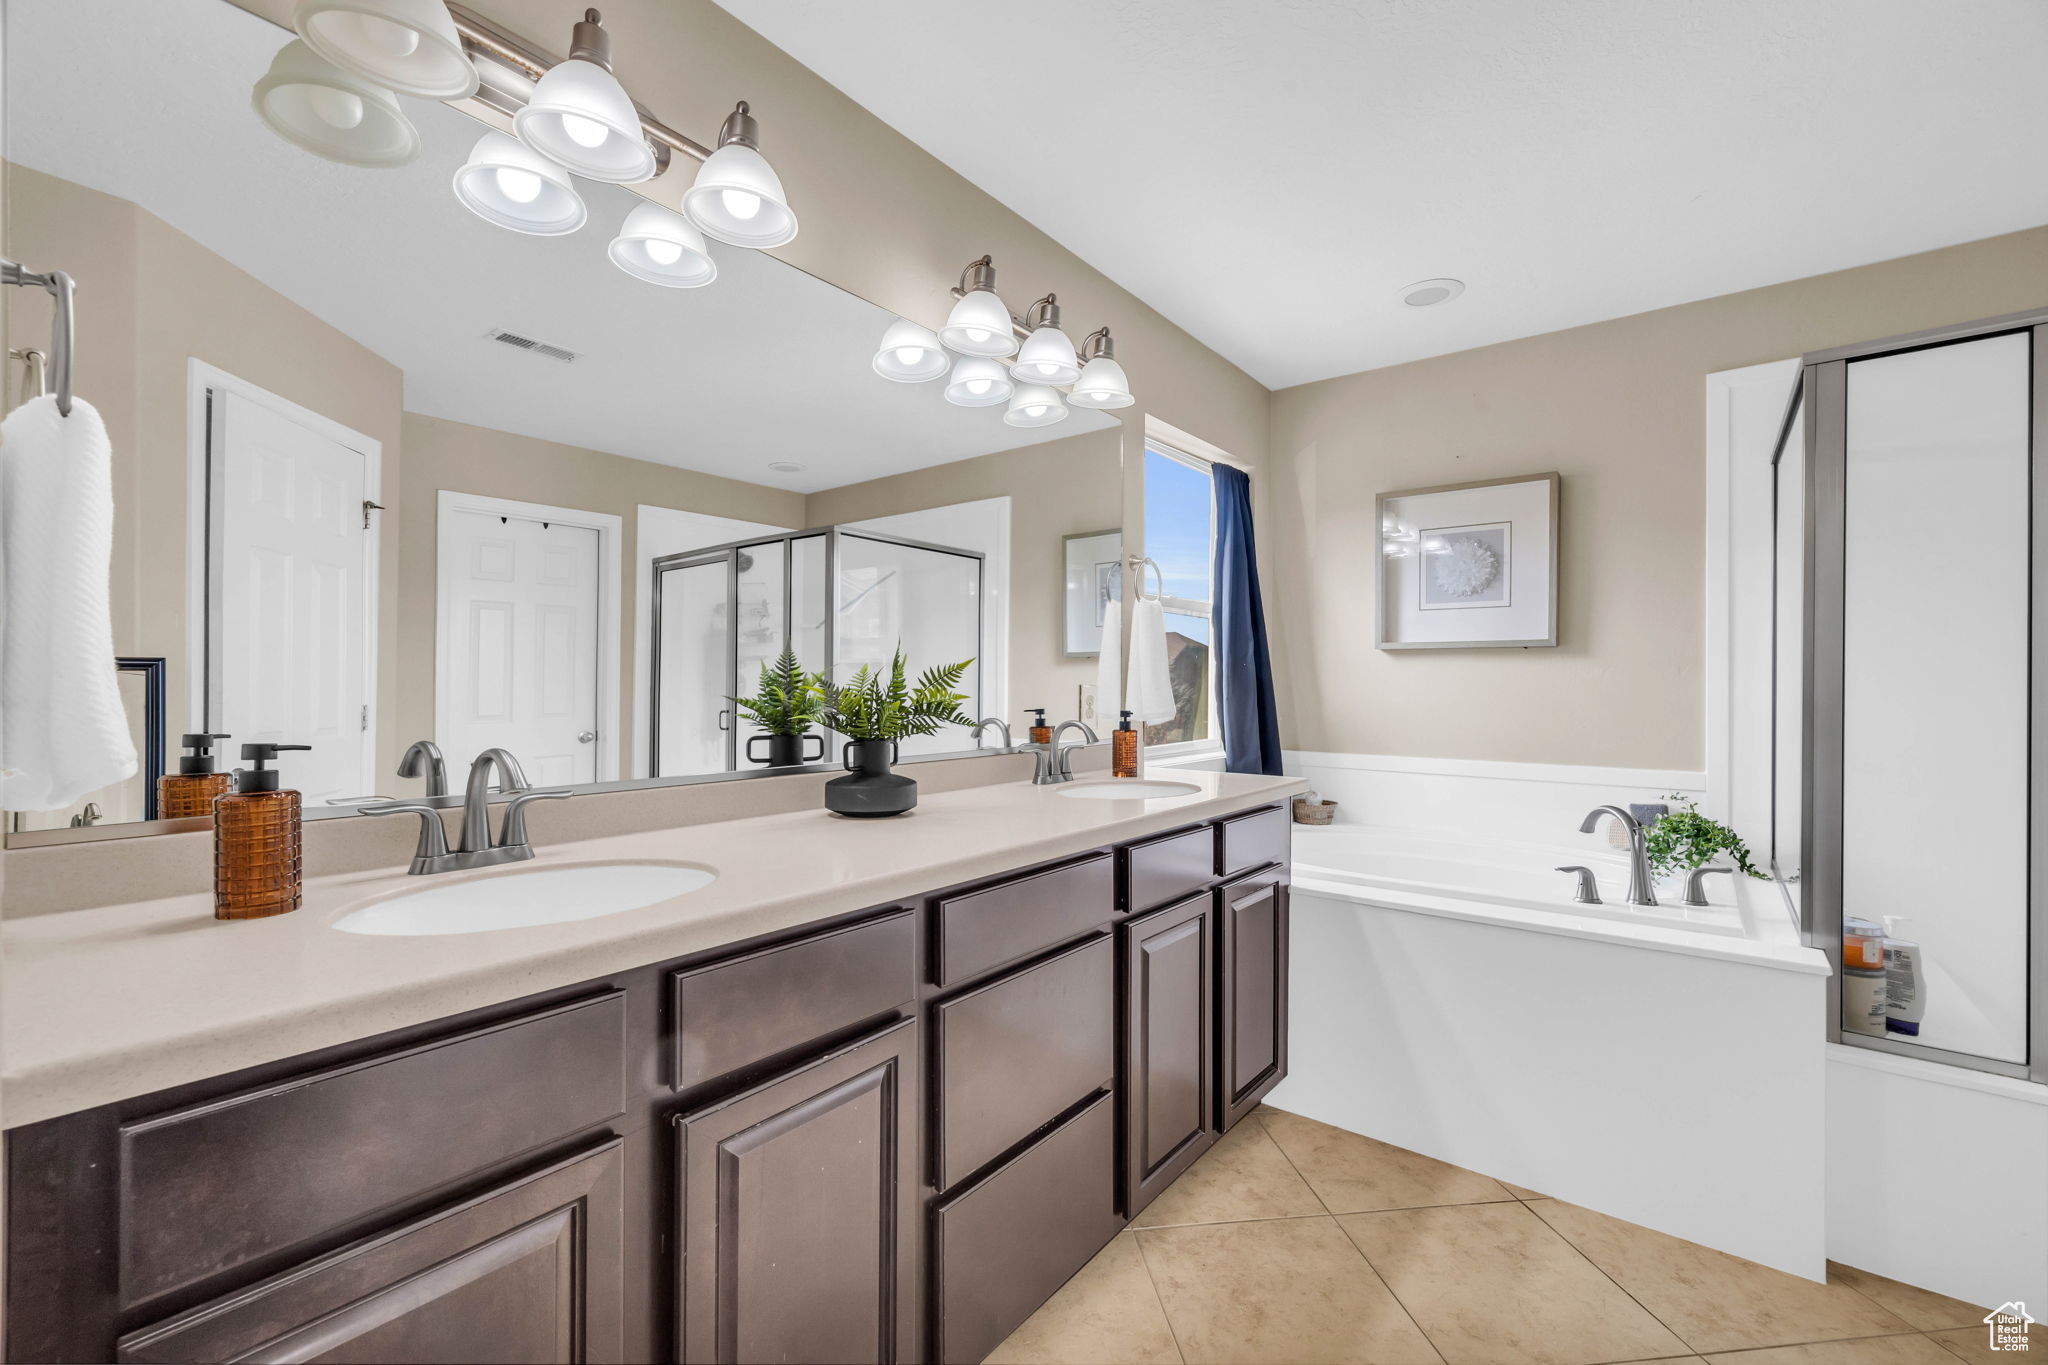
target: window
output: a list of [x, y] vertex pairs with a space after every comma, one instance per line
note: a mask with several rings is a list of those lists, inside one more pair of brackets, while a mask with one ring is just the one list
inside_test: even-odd
[[[1144, 726], [1144, 741], [1149, 750], [1213, 748], [1221, 744], [1212, 701], [1215, 692], [1211, 626], [1211, 573], [1214, 526], [1213, 483], [1208, 462], [1149, 442], [1145, 456], [1143, 536], [1146, 554], [1159, 565], [1163, 588], [1169, 671], [1177, 710], [1172, 720]], [[1147, 568], [1140, 586], [1146, 592], [1161, 591]]]

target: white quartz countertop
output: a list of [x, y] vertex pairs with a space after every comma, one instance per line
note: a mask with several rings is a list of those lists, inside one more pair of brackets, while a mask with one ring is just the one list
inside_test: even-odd
[[[209, 893], [32, 916], [0, 924], [0, 1121], [10, 1128], [774, 932], [1271, 802], [1303, 789], [1300, 778], [1176, 771], [1200, 792], [1173, 798], [1100, 801], [1063, 798], [1057, 788], [1008, 783], [929, 795], [907, 816], [861, 822], [814, 809], [541, 847], [535, 859], [505, 868], [412, 879], [400, 868], [309, 879], [300, 911], [263, 920], [217, 921]], [[338, 932], [333, 921], [368, 900], [456, 880], [518, 875], [521, 870], [623, 860], [680, 862], [718, 872], [710, 886], [666, 902], [582, 922], [449, 936], [381, 937]]]

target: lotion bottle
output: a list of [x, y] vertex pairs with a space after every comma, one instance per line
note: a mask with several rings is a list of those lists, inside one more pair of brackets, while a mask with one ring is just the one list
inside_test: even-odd
[[229, 738], [227, 734], [185, 733], [181, 739], [181, 747], [192, 751], [180, 757], [178, 773], [161, 775], [157, 784], [157, 814], [160, 819], [211, 817], [215, 799], [229, 791], [233, 784], [230, 774], [216, 771], [213, 749], [215, 740]]
[[1131, 711], [1123, 709], [1120, 713], [1121, 719], [1112, 737], [1112, 776], [1118, 778], [1136, 778], [1139, 774], [1139, 764], [1137, 734], [1131, 723]]
[[1920, 945], [1905, 936], [1911, 921], [1905, 916], [1886, 916], [1883, 921], [1886, 974], [1885, 1028], [1888, 1033], [1917, 1037], [1924, 1014], [1926, 988]]
[[277, 770], [267, 766], [283, 751], [305, 751], [309, 745], [261, 743], [242, 745], [241, 756], [255, 766], [238, 771], [236, 790], [219, 797], [214, 806], [215, 918], [224, 920], [268, 917], [297, 910], [301, 903], [301, 793], [281, 787]]

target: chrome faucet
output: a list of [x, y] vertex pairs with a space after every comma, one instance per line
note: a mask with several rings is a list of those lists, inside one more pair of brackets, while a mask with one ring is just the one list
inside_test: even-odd
[[1005, 720], [991, 716], [977, 721], [970, 730], [970, 736], [974, 741], [977, 749], [981, 748], [981, 738], [983, 730], [992, 726], [1001, 732], [1002, 746], [999, 752], [1010, 753], [1014, 748], [1012, 734]]
[[1630, 870], [1626, 899], [1629, 904], [1639, 906], [1654, 906], [1658, 904], [1654, 892], [1647, 857], [1645, 828], [1630, 812], [1619, 806], [1610, 804], [1597, 807], [1586, 816], [1580, 828], [1580, 833], [1593, 833], [1602, 816], [1613, 816], [1628, 833], [1631, 849]]
[[1737, 869], [1725, 866], [1703, 866], [1693, 870], [1687, 879], [1682, 903], [1689, 907], [1704, 907], [1710, 905], [1703, 883], [1706, 876], [1716, 874], [1733, 874]]
[[1062, 746], [1061, 737], [1070, 728], [1079, 729], [1085, 737], [1085, 744], [1095, 744], [1100, 742], [1098, 735], [1091, 727], [1077, 719], [1062, 721], [1053, 731], [1049, 744], [1043, 749], [1037, 751], [1037, 770], [1033, 783], [1041, 785], [1069, 782], [1073, 780], [1070, 764], [1071, 749], [1076, 746]]
[[396, 771], [398, 776], [405, 778], [426, 777], [426, 798], [444, 797], [449, 794], [446, 765], [442, 752], [431, 739], [416, 740], [406, 751]]
[[[421, 830], [410, 872], [419, 875], [478, 868], [531, 859], [535, 854], [526, 832], [525, 806], [533, 801], [567, 798], [574, 794], [566, 789], [532, 790], [516, 758], [501, 747], [485, 750], [473, 762], [466, 788], [459, 848], [450, 852], [439, 807], [424, 801], [402, 802], [362, 807], [360, 814], [377, 816], [409, 813], [421, 816]], [[496, 770], [502, 790], [512, 794], [506, 806], [499, 839], [494, 843], [489, 828], [488, 807], [492, 770]]]

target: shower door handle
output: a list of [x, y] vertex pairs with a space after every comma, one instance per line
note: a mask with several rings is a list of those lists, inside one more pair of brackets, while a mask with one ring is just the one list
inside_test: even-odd
[[731, 713], [729, 709], [720, 709], [717, 713], [717, 728], [721, 733], [730, 730]]

